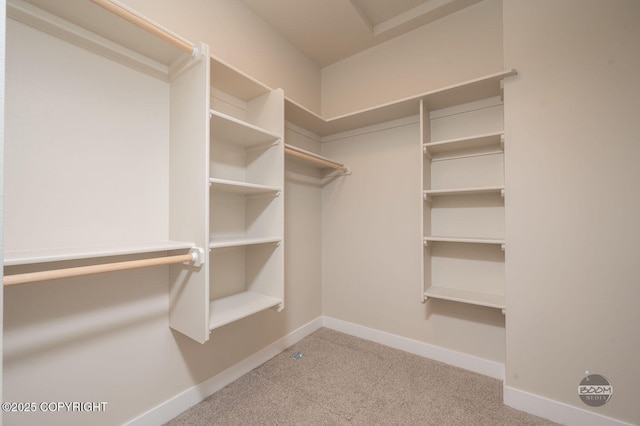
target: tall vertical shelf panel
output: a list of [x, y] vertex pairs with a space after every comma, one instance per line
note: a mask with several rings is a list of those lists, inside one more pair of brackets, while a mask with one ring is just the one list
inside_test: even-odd
[[209, 328], [213, 329], [269, 308], [284, 309], [284, 97], [282, 89], [270, 90], [216, 59], [211, 58], [211, 85], [210, 190], [210, 308]]
[[423, 229], [424, 263], [422, 296], [424, 302], [429, 298], [449, 300], [501, 309], [505, 309], [504, 294], [505, 285], [504, 270], [504, 199], [505, 193], [504, 168], [503, 102], [500, 96], [500, 86], [496, 84], [494, 92], [488, 92], [486, 98], [429, 111], [426, 101], [421, 108], [423, 163]]
[[286, 119], [322, 137], [362, 127], [418, 114], [420, 118], [420, 147], [423, 154], [422, 169], [422, 192], [415, 195], [423, 198], [422, 211], [421, 236], [415, 240], [423, 252], [420, 298], [424, 302], [429, 298], [444, 299], [504, 309], [504, 166], [501, 84], [503, 79], [516, 74], [514, 69], [499, 72], [341, 116], [325, 119], [291, 100], [286, 101]]
[[[209, 47], [203, 44], [199, 48], [200, 60], [173, 79], [170, 89], [170, 132], [172, 143], [170, 147], [169, 179], [170, 191], [169, 232], [171, 236], [194, 241], [197, 246], [207, 249], [209, 229], [208, 225], [209, 205], [208, 179], [209, 131], [208, 119], [209, 101]], [[169, 305], [169, 323], [170, 327], [201, 343], [208, 340], [209, 295], [208, 274], [210, 265], [205, 258], [200, 268], [170, 268]]]

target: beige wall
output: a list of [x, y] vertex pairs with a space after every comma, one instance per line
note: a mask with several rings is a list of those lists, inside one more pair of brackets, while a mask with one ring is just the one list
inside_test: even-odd
[[313, 111], [320, 112], [320, 70], [317, 65], [301, 53], [257, 16], [241, 2], [236, 0], [134, 0], [123, 0], [122, 2], [145, 16], [194, 43], [205, 42], [210, 46], [211, 54], [235, 67], [244, 73], [260, 81], [270, 87], [284, 89], [286, 96]]
[[502, 0], [486, 0], [392, 40], [322, 69], [322, 116], [333, 117], [411, 96], [503, 70], [502, 51]]
[[566, 0], [509, 0], [504, 2], [505, 66], [518, 68], [519, 74], [506, 84], [507, 184], [507, 342], [506, 385], [580, 408], [589, 409], [577, 396], [577, 386], [588, 371], [606, 376], [614, 386], [613, 398], [605, 405], [592, 411], [636, 424], [640, 423], [637, 389], [640, 378], [638, 364], [640, 311], [637, 305], [640, 295], [639, 277], [640, 199], [638, 195], [640, 146], [638, 142], [640, 102], [640, 2], [633, 0], [598, 1]]

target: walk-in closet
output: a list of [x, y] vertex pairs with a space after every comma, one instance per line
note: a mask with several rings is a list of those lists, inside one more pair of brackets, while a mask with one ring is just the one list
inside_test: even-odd
[[[469, 373], [490, 379], [491, 394], [500, 408], [486, 411], [506, 421], [620, 425], [640, 423], [635, 394], [638, 313], [637, 256], [639, 201], [632, 187], [640, 181], [638, 131], [640, 8], [636, 1], [525, 0], [277, 1], [6, 0], [1, 211], [3, 276], [2, 376], [3, 422], [7, 424], [165, 424], [222, 389], [221, 402], [245, 381], [287, 383], [286, 370], [320, 384], [329, 355], [316, 353], [326, 364], [314, 364], [314, 348], [348, 354], [367, 348], [366, 360], [378, 359], [393, 378], [394, 395], [385, 414], [406, 422], [408, 409], [396, 417], [393, 410], [419, 400], [410, 395], [398, 403], [398, 388], [420, 389], [405, 369], [393, 374], [393, 359], [414, 365], [417, 377], [457, 399], [450, 382], [417, 360], [441, 363], [451, 375]], [[325, 420], [369, 423], [374, 413], [365, 408], [347, 409], [328, 398]], [[371, 380], [343, 384], [363, 407], [370, 407]], [[367, 364], [350, 360], [324, 376], [341, 383], [339, 368], [357, 369]], [[593, 379], [607, 394], [594, 399], [584, 385]], [[315, 407], [313, 397], [302, 388], [288, 394], [293, 408], [302, 394]], [[468, 378], [475, 414], [482, 397]], [[424, 407], [424, 424], [435, 424]]]

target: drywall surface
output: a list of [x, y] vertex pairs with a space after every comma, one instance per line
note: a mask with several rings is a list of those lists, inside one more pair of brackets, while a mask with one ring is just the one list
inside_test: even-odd
[[333, 117], [411, 96], [503, 70], [502, 49], [502, 0], [486, 0], [481, 2], [401, 36], [322, 69], [322, 116]]
[[170, 0], [126, 0], [122, 2], [145, 16], [194, 43], [203, 42], [208, 44], [212, 55], [228, 63], [248, 75], [272, 88], [283, 88], [288, 98], [316, 112], [320, 111], [320, 71], [317, 65], [297, 50], [287, 41], [257, 16], [240, 1], [234, 0], [215, 0], [211, 1], [193, 0], [182, 0], [178, 2]]
[[[638, 364], [640, 311], [636, 305], [640, 299], [639, 227], [640, 201], [637, 188], [640, 177], [639, 113], [640, 109], [640, 2], [633, 0], [596, 1], [512, 0], [504, 2], [505, 66], [517, 68], [520, 73], [505, 84], [506, 173], [507, 310], [506, 386], [635, 424], [640, 424], [637, 385], [640, 381]], [[606, 377], [613, 386], [613, 397], [602, 407], [591, 407], [580, 400], [576, 389], [588, 372]]]
[[417, 116], [351, 132], [344, 137], [322, 143], [322, 154], [347, 164], [353, 171], [351, 175], [340, 178], [325, 186], [322, 196], [323, 213], [322, 224], [323, 315], [426, 343], [443, 347], [488, 360], [504, 362], [505, 339], [504, 318], [500, 310], [462, 304], [440, 300], [421, 303], [423, 248], [421, 230], [422, 177], [421, 172], [422, 153]]

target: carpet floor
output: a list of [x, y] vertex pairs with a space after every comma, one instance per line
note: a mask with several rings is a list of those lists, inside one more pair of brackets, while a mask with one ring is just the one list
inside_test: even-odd
[[328, 329], [322, 328], [170, 421], [165, 425], [244, 425], [403, 425], [555, 425], [553, 423], [506, 406], [502, 403], [502, 382], [491, 378]]

